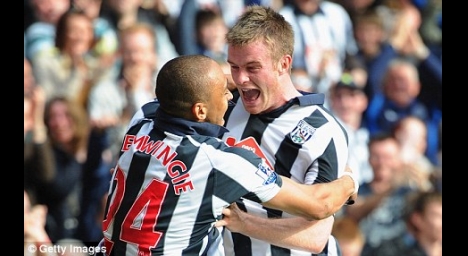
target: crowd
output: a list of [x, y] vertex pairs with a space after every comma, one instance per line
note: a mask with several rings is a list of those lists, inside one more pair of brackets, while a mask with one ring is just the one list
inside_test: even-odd
[[[228, 61], [228, 43], [225, 35], [234, 25], [247, 6], [256, 4], [270, 7], [282, 15], [294, 28], [294, 50], [292, 55], [291, 78], [297, 90], [325, 94], [324, 106], [335, 116], [346, 131], [349, 151], [347, 163], [356, 175], [360, 185], [359, 196], [353, 206], [345, 206], [336, 214], [333, 232], [344, 256], [357, 255], [402, 255], [406, 252], [422, 251], [431, 256], [441, 252], [441, 206], [441, 197], [442, 191], [442, 0], [377, 0], [359, 1], [337, 0], [250, 0], [243, 1], [199, 0], [24, 0], [24, 179], [25, 201], [25, 242], [57, 243], [71, 239], [94, 245], [103, 239], [102, 226], [111, 175], [109, 170], [115, 166], [120, 155], [121, 142], [132, 117], [144, 104], [157, 98], [155, 87], [157, 74], [167, 62], [179, 56], [197, 54], [206, 55], [220, 64], [229, 75], [235, 59]], [[26, 218], [27, 212], [40, 217]], [[403, 237], [413, 243], [397, 241]], [[438, 226], [429, 230], [428, 225]]]

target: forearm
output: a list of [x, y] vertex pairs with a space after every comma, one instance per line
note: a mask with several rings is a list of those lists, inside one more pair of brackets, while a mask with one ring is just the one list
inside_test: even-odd
[[346, 175], [327, 183], [323, 183], [310, 185], [304, 185], [304, 188], [310, 192], [307, 193], [314, 195], [317, 201], [323, 203], [328, 209], [329, 214], [333, 214], [340, 210], [348, 201], [352, 196], [357, 194], [358, 184], [356, 184], [355, 179], [347, 175]]
[[334, 217], [332, 216], [326, 219], [317, 221], [310, 221], [303, 218], [265, 218], [244, 213], [242, 216], [242, 220], [244, 224], [239, 232], [247, 236], [281, 247], [306, 251], [313, 253], [320, 253], [326, 245], [332, 230]]
[[285, 211], [293, 215], [303, 217], [309, 220], [319, 220], [327, 218], [335, 213], [346, 203], [349, 198], [355, 194], [356, 184], [351, 176], [347, 175], [330, 182], [311, 185], [301, 184], [295, 182], [285, 177], [282, 177], [282, 187], [280, 191], [275, 197], [268, 201], [263, 203], [264, 206]]
[[46, 183], [50, 183], [55, 178], [56, 172], [55, 167], [55, 163], [52, 146], [50, 145], [50, 141], [45, 141], [42, 143], [34, 145], [35, 158], [36, 162], [35, 171], [36, 169], [36, 175], [38, 175], [41, 182]]

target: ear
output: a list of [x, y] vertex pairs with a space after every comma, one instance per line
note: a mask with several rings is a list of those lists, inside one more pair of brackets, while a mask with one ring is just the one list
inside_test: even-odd
[[415, 227], [416, 226], [419, 230], [423, 224], [424, 226], [424, 222], [423, 217], [420, 213], [413, 213], [410, 217], [411, 221]]
[[292, 57], [289, 55], [283, 55], [283, 56], [280, 60], [278, 66], [279, 64], [278, 70], [280, 74], [289, 73], [290, 73], [291, 69]]
[[206, 120], [208, 109], [205, 103], [198, 102], [193, 105], [191, 111], [192, 109], [192, 114], [194, 119], [198, 122], [202, 122]]

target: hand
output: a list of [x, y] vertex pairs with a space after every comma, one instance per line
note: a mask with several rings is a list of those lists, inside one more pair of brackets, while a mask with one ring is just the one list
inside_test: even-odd
[[44, 205], [36, 205], [31, 208], [30, 214], [24, 215], [25, 221], [24, 233], [25, 241], [32, 242], [48, 242], [49, 238], [45, 229], [46, 220], [47, 212], [47, 207]]
[[358, 196], [359, 184], [356, 178], [353, 173], [351, 168], [348, 166], [347, 165], [345, 171], [344, 175], [348, 175], [349, 172], [349, 176], [353, 179], [355, 188], [354, 192], [348, 199], [346, 203], [346, 205], [350, 205], [354, 204]]
[[346, 203], [346, 205], [353, 205], [358, 197], [358, 193], [355, 193], [349, 197]]
[[220, 227], [224, 226], [230, 230], [232, 232], [236, 232], [240, 233], [241, 229], [242, 231], [244, 226], [246, 222], [244, 220], [247, 215], [247, 213], [243, 212], [237, 205], [236, 203], [232, 203], [231, 205], [223, 210], [223, 219], [220, 220], [215, 223], [215, 227]]

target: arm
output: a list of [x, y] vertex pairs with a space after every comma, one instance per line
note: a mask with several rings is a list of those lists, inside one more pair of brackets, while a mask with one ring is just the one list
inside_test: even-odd
[[[215, 226], [226, 226], [232, 232], [237, 232], [253, 238], [258, 239], [277, 246], [293, 249], [308, 251], [312, 253], [318, 253], [323, 250], [327, 243], [333, 227], [334, 217], [329, 217], [323, 220], [313, 221], [309, 221], [303, 218], [265, 218], [243, 212], [235, 203], [223, 210], [223, 219], [217, 222]], [[308, 239], [312, 237], [314, 239]]]
[[311, 185], [299, 184], [286, 177], [282, 177], [283, 184], [278, 194], [270, 200], [262, 204], [265, 205], [264, 206], [285, 211], [291, 214], [309, 219], [318, 220], [326, 218], [338, 211], [350, 198], [355, 197], [353, 194], [357, 194], [358, 187], [354, 187], [358, 184], [354, 182], [355, 179], [349, 175], [345, 175], [330, 182]]
[[49, 250], [53, 245], [45, 229], [46, 218], [47, 214], [47, 207], [44, 205], [36, 205], [31, 208], [30, 213], [25, 213], [24, 218], [24, 249], [25, 255], [46, 256], [54, 256], [58, 254]]
[[46, 100], [45, 94], [42, 88], [36, 85], [33, 90], [34, 114], [33, 139], [31, 148], [33, 148], [33, 154], [25, 165], [29, 170], [30, 174], [36, 179], [36, 182], [43, 185], [52, 181], [56, 175], [55, 163], [52, 146], [48, 140], [47, 129], [43, 119]]

